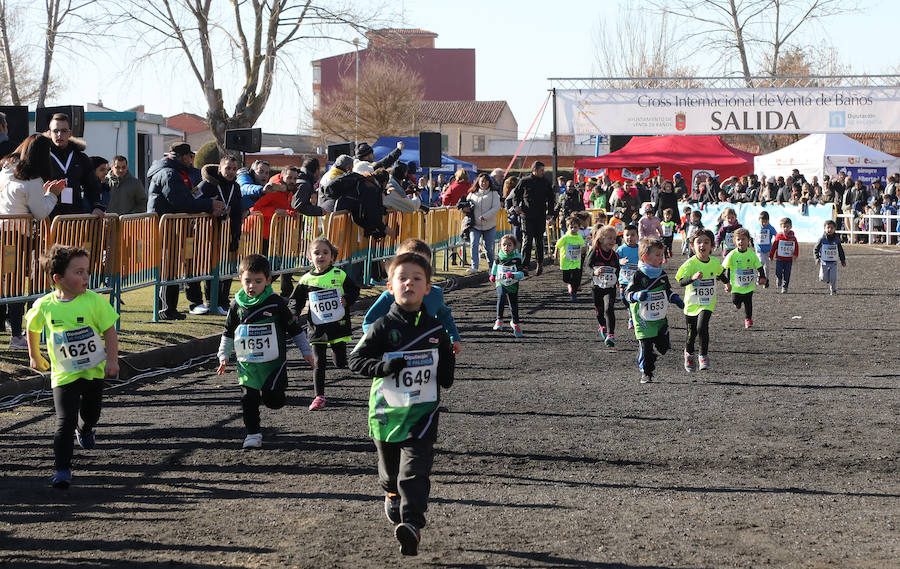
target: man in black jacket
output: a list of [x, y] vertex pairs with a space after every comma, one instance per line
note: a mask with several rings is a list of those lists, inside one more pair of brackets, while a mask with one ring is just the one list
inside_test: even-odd
[[73, 139], [68, 115], [61, 113], [55, 113], [50, 120], [48, 135], [52, 142], [51, 151], [51, 179], [66, 178], [67, 185], [50, 215], [51, 218], [60, 215], [91, 213], [102, 217], [106, 209], [101, 200], [101, 184], [95, 173], [94, 165], [84, 151], [87, 145], [81, 140]]
[[397, 147], [381, 160], [373, 163], [374, 157], [374, 151], [370, 145], [364, 142], [357, 145], [355, 154], [356, 162], [370, 162], [372, 167], [373, 171], [380, 168], [389, 169], [400, 157], [405, 146], [402, 141], [397, 141]]
[[291, 203], [291, 208], [305, 215], [312, 216], [322, 216], [324, 212], [322, 208], [310, 202], [310, 198], [314, 191], [319, 178], [319, 173], [320, 165], [318, 159], [314, 158], [309, 158], [304, 161], [298, 173], [296, 188], [293, 188]]
[[544, 164], [538, 160], [533, 163], [531, 174], [524, 176], [510, 195], [512, 199], [512, 204], [517, 213], [524, 216], [524, 233], [523, 262], [525, 269], [529, 268], [533, 243], [537, 262], [537, 275], [542, 274], [544, 254], [543, 239], [547, 221], [551, 220], [555, 203], [555, 193], [549, 181], [544, 178]]

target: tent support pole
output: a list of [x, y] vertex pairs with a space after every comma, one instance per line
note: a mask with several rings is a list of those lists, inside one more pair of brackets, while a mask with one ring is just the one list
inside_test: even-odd
[[552, 110], [553, 144], [552, 157], [553, 183], [556, 183], [558, 176], [558, 144], [557, 121], [557, 95], [555, 86], [552, 90]]

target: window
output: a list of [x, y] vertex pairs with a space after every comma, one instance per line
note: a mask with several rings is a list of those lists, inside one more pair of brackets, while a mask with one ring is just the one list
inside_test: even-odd
[[473, 151], [485, 151], [486, 147], [485, 135], [473, 135]]
[[446, 153], [449, 149], [449, 142], [448, 135], [442, 134], [441, 137], [441, 151]]

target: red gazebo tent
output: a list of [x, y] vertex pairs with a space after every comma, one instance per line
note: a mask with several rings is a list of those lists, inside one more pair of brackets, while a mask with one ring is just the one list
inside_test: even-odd
[[637, 173], [661, 174], [670, 180], [677, 171], [690, 183], [695, 171], [711, 172], [723, 179], [733, 175], [738, 176], [753, 173], [754, 155], [734, 148], [723, 142], [718, 136], [686, 135], [667, 135], [648, 137], [634, 137], [622, 148], [615, 152], [602, 156], [577, 160], [574, 166], [579, 179], [602, 174], [605, 169], [612, 179], [633, 179]]

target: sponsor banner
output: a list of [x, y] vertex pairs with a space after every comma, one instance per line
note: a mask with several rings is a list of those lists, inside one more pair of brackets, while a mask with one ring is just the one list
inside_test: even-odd
[[[804, 243], [816, 243], [823, 233], [824, 221], [830, 219], [835, 220], [835, 211], [833, 205], [817, 205], [807, 206], [805, 213], [800, 206], [787, 204], [780, 205], [769, 203], [764, 206], [756, 204], [741, 203], [735, 204], [723, 203], [721, 204], [707, 204], [703, 207], [701, 220], [704, 226], [714, 231], [719, 225], [719, 217], [724, 209], [729, 207], [735, 210], [739, 223], [750, 231], [751, 235], [755, 235], [760, 226], [758, 218], [761, 211], [768, 211], [770, 218], [770, 224], [780, 231], [780, 220], [785, 217], [791, 218], [792, 228], [799, 242]], [[801, 251], [801, 255], [811, 253], [808, 251]], [[679, 202], [679, 209], [683, 209], [683, 205]]]
[[852, 178], [854, 181], [859, 180], [868, 186], [872, 184], [874, 181], [879, 180], [884, 184], [887, 177], [887, 168], [871, 167], [845, 166], [837, 166], [836, 168], [838, 173], [843, 172]]
[[636, 180], [636, 174], [642, 175], [645, 181], [660, 174], [658, 168], [635, 168], [631, 169], [625, 168], [603, 168], [596, 169], [586, 169], [584, 168], [576, 169], [575, 173], [577, 182], [582, 182], [591, 177], [595, 177], [599, 178], [605, 175], [609, 175], [612, 181], [632, 181]]
[[605, 90], [557, 90], [558, 112], [563, 124], [574, 134], [602, 133], [608, 135], [723, 134], [843, 132], [900, 132], [900, 87], [878, 88], [830, 87], [825, 88], [689, 89]]

